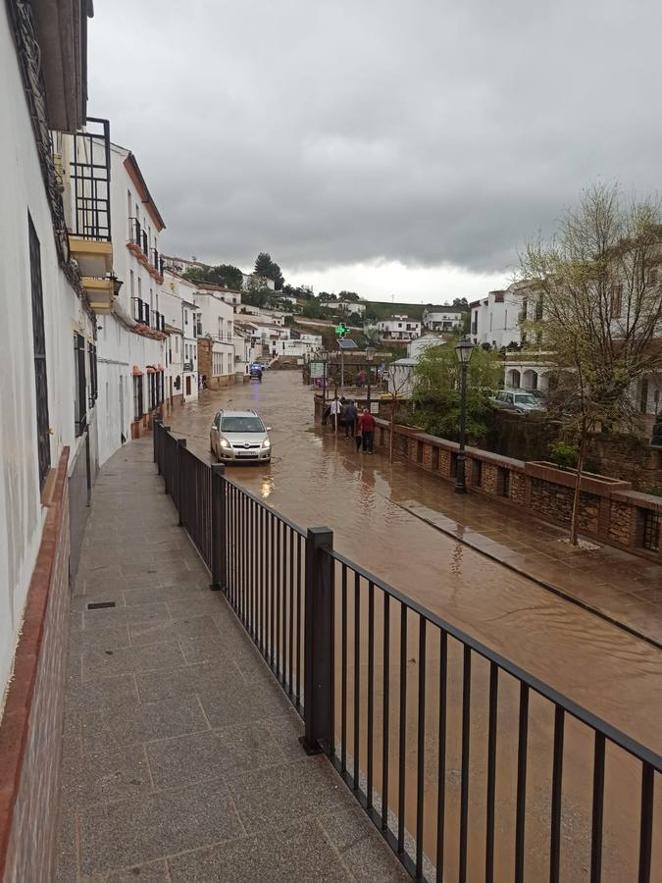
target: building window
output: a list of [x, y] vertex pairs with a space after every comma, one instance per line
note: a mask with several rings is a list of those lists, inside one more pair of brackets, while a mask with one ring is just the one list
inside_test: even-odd
[[640, 385], [640, 400], [639, 404], [640, 412], [643, 414], [647, 413], [648, 407], [649, 384], [647, 378], [642, 378]]
[[133, 376], [134, 415], [134, 420], [138, 420], [142, 417], [144, 412], [143, 407], [143, 380], [142, 375]]
[[75, 380], [75, 434], [78, 438], [84, 432], [86, 425], [87, 410], [86, 391], [86, 362], [85, 341], [82, 335], [74, 332], [74, 358]]
[[660, 548], [660, 538], [662, 522], [662, 518], [660, 512], [652, 510], [640, 510], [642, 521], [642, 545], [644, 549], [654, 552], [658, 552]]
[[40, 253], [40, 244], [30, 216], [28, 217], [29, 229], [29, 248], [31, 283], [33, 339], [33, 354], [35, 377], [38, 464], [40, 488], [43, 486], [51, 464], [46, 355]]
[[96, 346], [89, 341], [88, 348], [90, 379], [90, 390], [89, 407], [93, 408], [98, 396], [97, 363], [97, 357]]
[[612, 318], [619, 318], [622, 313], [622, 306], [623, 284], [616, 284], [611, 287], [610, 304]]
[[184, 324], [187, 325], [188, 325], [188, 310], [185, 309], [184, 312]]
[[436, 446], [432, 448], [431, 461], [431, 466], [434, 471], [438, 471], [439, 469], [440, 456], [439, 452], [439, 448]]

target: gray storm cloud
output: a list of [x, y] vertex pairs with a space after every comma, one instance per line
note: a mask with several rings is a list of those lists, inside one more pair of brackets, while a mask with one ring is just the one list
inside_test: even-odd
[[91, 27], [89, 113], [111, 118], [113, 139], [133, 149], [168, 225], [167, 240], [170, 251], [249, 264], [258, 250], [268, 249], [283, 265], [324, 267], [379, 258], [432, 266], [448, 263], [474, 271], [498, 271], [510, 265], [522, 241], [550, 228], [584, 185], [601, 178], [643, 192], [659, 189], [659, 39], [662, 5], [646, 0], [590, 0], [544, 4], [524, 0], [448, 2], [429, 0], [277, 0], [191, 0], [184, 5], [166, 0], [99, 0]]

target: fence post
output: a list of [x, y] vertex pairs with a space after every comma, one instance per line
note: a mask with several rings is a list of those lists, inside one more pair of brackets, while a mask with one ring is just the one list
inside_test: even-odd
[[164, 441], [165, 435], [170, 432], [171, 427], [161, 424], [159, 432], [164, 434], [160, 436], [159, 463], [159, 472], [163, 475], [165, 494], [168, 495], [170, 491], [168, 486], [169, 474], [168, 464], [167, 460]]
[[157, 464], [158, 468], [158, 474], [161, 474], [161, 470], [158, 456], [157, 455], [157, 451], [159, 440], [159, 432], [161, 421], [161, 417], [155, 417], [152, 424], [153, 440], [153, 462]]
[[313, 754], [323, 752], [330, 754], [334, 745], [333, 722], [333, 638], [334, 620], [333, 577], [334, 571], [333, 560], [325, 551], [333, 549], [333, 532], [325, 527], [308, 529], [306, 540], [304, 652], [304, 712], [305, 734], [301, 740], [306, 753]]
[[212, 580], [210, 588], [215, 591], [226, 589], [226, 495], [225, 466], [221, 464], [211, 464], [212, 520], [212, 549], [211, 553], [212, 567]]
[[176, 505], [179, 517], [178, 526], [183, 526], [184, 522], [182, 517], [183, 479], [183, 462], [182, 449], [186, 448], [187, 444], [186, 439], [178, 439], [176, 453], [176, 471], [177, 477], [176, 482], [177, 490]]

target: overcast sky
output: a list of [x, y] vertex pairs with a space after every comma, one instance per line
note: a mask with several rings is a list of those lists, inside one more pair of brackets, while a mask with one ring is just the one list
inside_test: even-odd
[[457, 296], [475, 297], [510, 281], [523, 242], [547, 230], [586, 185], [598, 180], [619, 181], [627, 191], [658, 191], [661, 170], [660, 49], [662, 2], [648, 0], [312, 0], [95, 0], [95, 17], [90, 24], [89, 114], [111, 118], [111, 138], [133, 150], [167, 225], [162, 245], [170, 253], [250, 268], [258, 251], [269, 250], [289, 281], [331, 290], [350, 289], [370, 298], [443, 302]]

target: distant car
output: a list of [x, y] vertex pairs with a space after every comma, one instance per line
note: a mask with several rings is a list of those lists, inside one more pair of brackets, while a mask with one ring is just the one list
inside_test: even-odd
[[210, 432], [210, 445], [212, 454], [221, 462], [269, 462], [271, 458], [271, 443], [269, 429], [255, 411], [239, 411], [221, 410], [215, 416]]
[[545, 410], [544, 402], [539, 398], [527, 391], [511, 390], [500, 390], [491, 400], [495, 407], [500, 409], [512, 411], [516, 413], [525, 414], [531, 412]]

